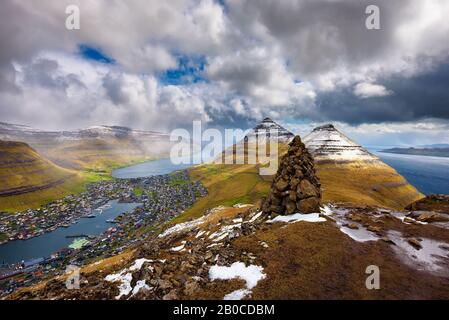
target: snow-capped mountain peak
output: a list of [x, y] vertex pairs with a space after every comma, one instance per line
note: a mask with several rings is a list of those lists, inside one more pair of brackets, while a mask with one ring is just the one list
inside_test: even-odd
[[331, 124], [327, 124], [315, 128], [310, 134], [304, 137], [303, 141], [311, 153], [314, 155], [315, 161], [322, 162], [330, 161], [337, 162], [368, 161], [371, 162], [378, 161], [378, 158], [370, 153], [364, 148], [353, 141], [337, 129]]
[[259, 135], [265, 135], [269, 132], [272, 138], [274, 133], [277, 129], [277, 136], [280, 142], [288, 142], [294, 138], [294, 134], [289, 131], [274, 121], [270, 118], [266, 118], [261, 122], [255, 126], [247, 136], [248, 139], [255, 139]]

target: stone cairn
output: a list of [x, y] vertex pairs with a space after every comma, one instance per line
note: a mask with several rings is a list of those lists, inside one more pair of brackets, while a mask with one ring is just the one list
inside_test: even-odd
[[281, 159], [278, 170], [271, 187], [271, 192], [267, 199], [263, 202], [262, 209], [265, 214], [272, 215], [288, 215], [296, 213], [319, 213], [321, 194], [320, 187], [321, 185], [315, 171], [313, 158], [305, 146], [302, 142], [300, 137], [296, 136], [289, 145], [288, 153]]

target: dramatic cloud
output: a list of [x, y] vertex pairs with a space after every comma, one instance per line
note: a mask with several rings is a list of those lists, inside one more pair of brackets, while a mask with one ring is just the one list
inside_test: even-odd
[[[168, 1], [150, 0], [111, 1], [63, 0], [27, 1], [4, 0], [0, 14], [0, 116], [2, 121], [23, 123], [45, 128], [64, 128], [83, 127], [100, 123], [126, 125], [141, 128], [167, 131], [177, 127], [188, 127], [195, 118], [214, 126], [245, 126], [266, 116], [285, 121], [304, 120], [306, 124], [333, 120], [357, 129], [363, 125], [377, 125], [401, 123], [448, 123], [449, 49], [449, 2], [444, 0], [287, 0], [275, 2], [270, 0], [172, 0]], [[70, 4], [80, 5], [81, 13], [81, 30], [70, 31], [65, 28], [65, 7]], [[366, 5], [379, 5], [381, 14], [381, 30], [366, 30]]]

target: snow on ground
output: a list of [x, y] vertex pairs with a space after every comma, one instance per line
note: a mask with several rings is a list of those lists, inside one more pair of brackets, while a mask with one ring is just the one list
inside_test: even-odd
[[177, 224], [174, 226], [166, 230], [157, 237], [162, 238], [172, 234], [182, 232], [180, 231], [185, 231], [190, 230], [196, 227], [204, 222], [207, 216], [204, 216], [197, 219], [190, 221], [182, 223]]
[[179, 252], [183, 250], [185, 246], [185, 243], [187, 242], [183, 241], [181, 245], [170, 249], [170, 251], [175, 252]]
[[350, 212], [350, 210], [346, 208], [337, 208], [331, 205], [326, 205], [321, 208], [321, 213], [333, 219], [336, 223], [340, 231], [347, 235], [352, 239], [358, 242], [376, 241], [380, 239], [374, 233], [369, 231], [364, 227], [360, 224], [352, 221], [350, 223], [357, 225], [358, 229], [352, 229], [346, 226], [349, 222], [346, 217]]
[[106, 281], [115, 283], [116, 282], [120, 282], [119, 287], [118, 285], [119, 292], [120, 290], [119, 295], [115, 297], [118, 301], [122, 296], [127, 296], [133, 289], [131, 285], [132, 277], [132, 273], [128, 272], [129, 273], [125, 273], [126, 269], [121, 272], [117, 274], [112, 274], [105, 277]]
[[246, 289], [243, 289], [232, 292], [224, 297], [227, 300], [235, 299], [233, 300], [241, 299], [250, 294], [252, 289], [256, 286], [258, 282], [266, 277], [261, 266], [249, 265], [251, 266], [246, 267], [244, 263], [240, 262], [235, 262], [229, 267], [216, 265], [211, 267], [209, 271], [209, 276], [211, 280], [220, 280], [243, 279], [246, 283]]
[[376, 236], [371, 232], [362, 226], [359, 226], [359, 229], [352, 229], [348, 227], [344, 226], [340, 227], [340, 231], [347, 235], [354, 240], [358, 242], [376, 241], [380, 238]]
[[251, 294], [251, 290], [245, 289], [241, 289], [234, 291], [226, 295], [225, 296], [223, 300], [241, 300], [250, 294]]
[[206, 232], [207, 231], [200, 230], [195, 237], [195, 238], [199, 238], [205, 234]]
[[241, 228], [241, 223], [238, 223], [236, 224], [224, 226], [219, 230], [213, 233], [209, 236], [209, 239], [214, 239], [213, 241], [215, 242], [220, 241], [227, 237], [232, 231], [233, 229], [237, 228]]
[[324, 205], [324, 206], [320, 208], [321, 213], [324, 215], [329, 216], [333, 214], [333, 212], [331, 207], [327, 205]]
[[428, 223], [426, 222], [419, 221], [411, 217], [409, 217], [403, 212], [398, 212], [394, 211], [390, 213], [391, 215], [400, 220], [404, 223], [406, 224], [410, 224], [411, 223], [404, 220], [406, 219], [414, 223], [425, 225]]
[[[116, 296], [117, 301], [123, 296], [127, 296], [132, 290], [134, 295], [133, 289], [131, 285], [132, 277], [132, 271], [136, 271], [140, 270], [145, 262], [151, 262], [153, 261], [143, 258], [141, 259], [137, 259], [131, 267], [124, 269], [118, 273], [109, 275], [105, 277], [105, 281], [116, 283], [116, 282], [120, 283], [118, 287], [120, 292], [118, 296]], [[141, 288], [140, 288], [135, 292], [137, 293]], [[137, 288], [137, 285], [139, 282], [136, 285]]]
[[237, 208], [243, 208], [248, 207], [253, 205], [249, 204], [243, 204], [239, 203], [237, 204], [236, 204], [232, 207]]
[[132, 291], [132, 296], [136, 295], [141, 289], [151, 290], [149, 289], [151, 288], [147, 285], [145, 280], [138, 280], [136, 284]]
[[135, 263], [128, 269], [131, 271], [135, 271], [140, 270], [145, 262], [153, 262], [153, 260], [149, 260], [144, 258], [140, 259], [135, 260]]
[[401, 232], [395, 231], [389, 231], [388, 234], [389, 238], [395, 243], [393, 249], [399, 258], [412, 267], [416, 267], [420, 270], [431, 272], [442, 272], [447, 274], [448, 272], [447, 268], [444, 263], [449, 261], [449, 244], [431, 239], [423, 238], [419, 241], [421, 248], [417, 249], [411, 245]]
[[261, 211], [257, 213], [253, 216], [252, 217], [248, 222], [251, 223], [255, 222], [262, 214], [263, 212]]
[[286, 222], [294, 223], [299, 221], [314, 222], [325, 222], [326, 220], [325, 218], [321, 217], [320, 217], [319, 213], [303, 214], [297, 213], [297, 214], [282, 216], [278, 216], [275, 218], [267, 221], [267, 223]]

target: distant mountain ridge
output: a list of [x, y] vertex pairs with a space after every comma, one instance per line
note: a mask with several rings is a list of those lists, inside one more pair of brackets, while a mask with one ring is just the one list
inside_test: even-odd
[[2, 122], [0, 126], [0, 139], [7, 141], [18, 141], [26, 143], [50, 160], [63, 167], [73, 169], [104, 170], [138, 161], [148, 160], [157, 157], [167, 156], [172, 145], [169, 134], [152, 131], [136, 130], [121, 126], [109, 126], [101, 125], [79, 130], [67, 131], [49, 131], [37, 129], [25, 125], [11, 124]]
[[447, 147], [442, 147], [445, 145], [440, 145], [440, 147], [426, 148], [416, 148], [412, 147], [408, 148], [393, 148], [381, 150], [381, 152], [388, 153], [398, 154], [413, 155], [430, 156], [439, 157], [449, 157], [449, 146]]
[[6, 140], [9, 138], [14, 138], [21, 137], [26, 138], [32, 137], [68, 139], [99, 138], [97, 137], [114, 137], [118, 138], [148, 136], [149, 137], [168, 137], [168, 134], [153, 131], [135, 130], [128, 127], [120, 126], [105, 126], [107, 125], [94, 126], [84, 129], [67, 131], [47, 130], [43, 130], [30, 127], [30, 126], [0, 122], [0, 138]]

